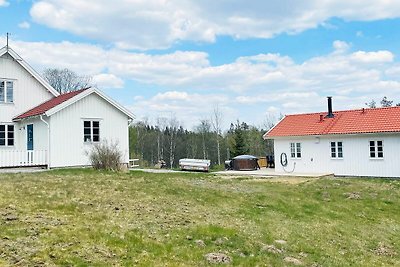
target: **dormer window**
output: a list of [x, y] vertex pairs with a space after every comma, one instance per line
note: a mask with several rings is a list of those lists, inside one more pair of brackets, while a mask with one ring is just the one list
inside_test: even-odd
[[0, 80], [0, 103], [13, 103], [14, 101], [14, 82], [9, 80]]

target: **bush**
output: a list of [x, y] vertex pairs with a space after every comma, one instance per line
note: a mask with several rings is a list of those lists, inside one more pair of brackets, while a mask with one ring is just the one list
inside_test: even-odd
[[89, 159], [94, 169], [101, 170], [105, 170], [120, 171], [122, 167], [121, 165], [122, 159], [122, 153], [119, 149], [118, 142], [109, 142], [106, 140], [94, 145], [89, 153]]

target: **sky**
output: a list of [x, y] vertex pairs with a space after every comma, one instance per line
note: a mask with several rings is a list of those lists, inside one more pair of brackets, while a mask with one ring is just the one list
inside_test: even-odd
[[0, 0], [0, 14], [2, 21], [0, 28], [0, 44], [5, 44], [6, 32], [11, 32], [9, 45], [40, 73], [46, 68], [68, 68], [81, 75], [90, 75], [97, 87], [132, 111], [138, 121], [145, 119], [154, 124], [159, 117], [168, 118], [175, 117], [185, 128], [192, 129], [202, 120], [210, 118], [214, 109], [218, 107], [222, 115], [224, 127], [237, 120], [257, 126], [263, 126], [266, 120], [288, 114], [326, 111], [326, 96], [333, 96], [333, 109], [338, 110], [361, 108], [373, 99], [378, 102], [385, 96], [396, 103], [400, 102], [400, 0], [311, 0], [307, 1], [287, 0], [274, 1], [260, 0], [247, 1], [241, 0], [112, 0], [38, 0], [34, 1], [14, 0]]

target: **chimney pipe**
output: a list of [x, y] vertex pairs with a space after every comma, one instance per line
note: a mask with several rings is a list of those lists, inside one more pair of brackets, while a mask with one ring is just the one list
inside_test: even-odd
[[326, 117], [327, 118], [333, 118], [334, 116], [332, 109], [332, 97], [330, 96], [327, 97], [328, 101], [328, 113]]

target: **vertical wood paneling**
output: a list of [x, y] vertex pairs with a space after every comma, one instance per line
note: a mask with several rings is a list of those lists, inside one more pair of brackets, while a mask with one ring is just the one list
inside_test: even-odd
[[[275, 150], [276, 172], [286, 172], [280, 163], [280, 157], [281, 153], [287, 153], [289, 164], [285, 169], [291, 171], [293, 167], [294, 162], [296, 162], [295, 172], [302, 173], [333, 173], [337, 175], [362, 176], [391, 177], [400, 177], [400, 168], [398, 152], [400, 149], [400, 134], [372, 134], [366, 135], [331, 136], [322, 136], [319, 140], [315, 137], [294, 138], [289, 140], [275, 140], [274, 145]], [[384, 144], [384, 159], [371, 159], [369, 156], [369, 140], [383, 140]], [[343, 141], [343, 151], [344, 155], [343, 159], [332, 159], [330, 156], [330, 142], [338, 142]], [[302, 159], [290, 159], [290, 142], [302, 142]]]
[[100, 140], [117, 141], [124, 156], [124, 163], [128, 163], [129, 156], [128, 153], [128, 120], [127, 116], [95, 94], [91, 94], [72, 105], [51, 116], [51, 167], [90, 165], [87, 155], [93, 145], [89, 143], [84, 143], [83, 138], [83, 123], [84, 119], [99, 119], [100, 123]]

